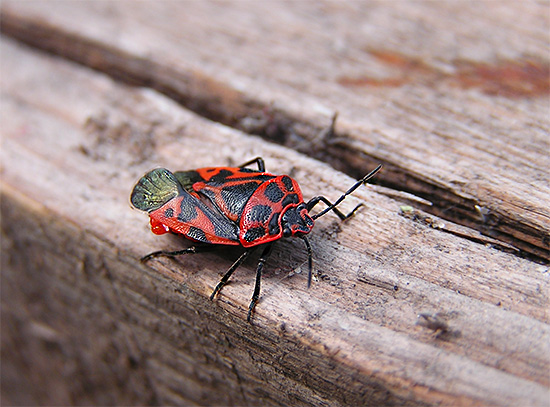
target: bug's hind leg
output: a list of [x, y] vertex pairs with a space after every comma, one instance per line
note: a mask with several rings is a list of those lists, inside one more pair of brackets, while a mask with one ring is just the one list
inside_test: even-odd
[[248, 161], [243, 164], [238, 166], [238, 168], [243, 168], [248, 166], [252, 164], [257, 164], [258, 166], [258, 171], [263, 172], [265, 172], [265, 165], [264, 161], [262, 157], [257, 157], [253, 159]]
[[214, 249], [209, 245], [202, 246], [193, 246], [185, 249], [174, 251], [165, 251], [163, 250], [150, 253], [140, 259], [141, 262], [146, 262], [152, 258], [164, 256], [167, 257], [175, 257], [180, 255], [189, 254], [193, 254], [206, 251]]
[[213, 291], [210, 297], [210, 300], [213, 300], [215, 296], [225, 285], [233, 273], [246, 259], [253, 250], [254, 249], [249, 249], [242, 254], [233, 264], [227, 271], [216, 286]]
[[260, 291], [260, 287], [262, 272], [265, 263], [269, 257], [271, 253], [273, 245], [269, 244], [263, 251], [260, 257], [257, 268], [256, 275], [255, 287], [253, 295], [250, 303], [248, 312], [247, 317], [247, 322], [250, 322], [253, 310], [259, 298]]

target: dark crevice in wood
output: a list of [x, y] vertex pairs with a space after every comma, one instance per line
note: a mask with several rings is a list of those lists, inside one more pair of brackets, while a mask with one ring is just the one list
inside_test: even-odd
[[483, 216], [476, 210], [480, 205], [475, 199], [463, 196], [447, 187], [400, 167], [395, 163], [388, 163], [378, 157], [360, 153], [345, 141], [345, 135], [339, 134], [339, 143], [334, 143], [327, 137], [320, 139], [316, 137], [330, 124], [316, 125], [303, 122], [289, 112], [273, 109], [210, 77], [203, 76], [195, 72], [184, 72], [175, 70], [150, 60], [135, 56], [112, 47], [60, 29], [43, 21], [20, 17], [2, 9], [0, 16], [0, 32], [32, 47], [64, 58], [101, 72], [128, 85], [152, 88], [172, 99], [186, 108], [206, 118], [286, 146], [328, 163], [337, 169], [357, 178], [362, 176], [380, 162], [384, 163], [384, 169], [373, 181], [389, 188], [410, 193], [432, 202], [426, 211], [447, 220], [469, 227], [518, 249], [514, 254], [539, 262], [550, 261], [550, 243], [548, 237], [539, 235], [544, 232], [535, 225], [523, 224], [508, 215], [495, 210]]

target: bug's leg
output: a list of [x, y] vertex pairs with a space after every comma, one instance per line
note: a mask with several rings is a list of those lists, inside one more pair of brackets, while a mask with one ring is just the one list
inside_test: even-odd
[[311, 284], [313, 269], [313, 254], [311, 246], [309, 242], [309, 241], [305, 235], [301, 235], [303, 236], [300, 236], [304, 242], [306, 246], [308, 257], [308, 280], [307, 287], [310, 288]]
[[257, 268], [256, 274], [255, 287], [254, 291], [249, 307], [247, 318], [247, 322], [250, 322], [253, 310], [259, 298], [260, 290], [260, 284], [261, 280], [262, 272], [264, 265], [271, 253], [273, 244], [269, 244], [263, 251], [260, 257]]
[[215, 296], [223, 287], [227, 282], [233, 273], [246, 259], [253, 250], [254, 249], [249, 249], [242, 254], [233, 264], [227, 271], [216, 286], [213, 291], [209, 299], [212, 300]]
[[257, 157], [243, 164], [238, 166], [238, 168], [243, 168], [256, 163], [258, 166], [258, 170], [261, 172], [265, 172], [265, 165], [264, 161], [262, 157]]
[[194, 254], [199, 252], [208, 251], [214, 248], [210, 245], [206, 245], [202, 246], [193, 246], [185, 249], [174, 251], [156, 251], [148, 254], [140, 259], [141, 262], [145, 262], [153, 258], [161, 256], [173, 257], [185, 254]]
[[360, 186], [365, 183], [370, 179], [381, 169], [382, 165], [378, 165], [376, 168], [360, 180], [358, 181], [333, 203], [323, 196], [319, 196], [315, 197], [308, 201], [306, 205], [309, 212], [312, 208], [320, 202], [322, 202], [329, 206], [319, 213], [312, 216], [313, 219], [316, 219], [324, 215], [328, 212], [332, 210], [341, 220], [345, 220], [354, 214], [358, 208], [364, 204], [357, 205], [351, 212], [346, 215], [336, 208], [345, 198], [356, 190]]

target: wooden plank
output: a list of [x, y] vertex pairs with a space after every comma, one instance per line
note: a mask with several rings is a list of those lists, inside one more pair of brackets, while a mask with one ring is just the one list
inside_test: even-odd
[[254, 261], [244, 264], [214, 304], [207, 300], [221, 273], [228, 268], [239, 252], [228, 250], [141, 265], [138, 257], [157, 248], [181, 248], [181, 239], [151, 235], [144, 215], [128, 208], [130, 186], [148, 169], [161, 165], [175, 169], [240, 162], [262, 154], [271, 172], [290, 174], [300, 182], [307, 198], [320, 192], [333, 199], [353, 180], [327, 166], [291, 150], [198, 117], [151, 90], [127, 88], [88, 70], [2, 40], [2, 221], [2, 391], [5, 404], [86, 404], [369, 405], [391, 404], [410, 405], [546, 405], [549, 395], [548, 268], [452, 235], [400, 214], [401, 203], [377, 192], [381, 187], [362, 188], [346, 204], [347, 209], [363, 201], [369, 207], [344, 225], [328, 216], [318, 220], [312, 239], [319, 278], [308, 291], [302, 270], [306, 255], [300, 241], [281, 241], [267, 267], [262, 293], [252, 325], [246, 323], [246, 311], [253, 287]]
[[[534, 1], [465, 3], [441, 2], [388, 3], [338, 2], [279, 2], [239, 3], [199, 2], [172, 4], [141, 3], [32, 2], [3, 2], [2, 23], [3, 32], [124, 79], [155, 88], [205, 116], [264, 136], [322, 159], [356, 177], [381, 160], [387, 166], [379, 181], [392, 188], [411, 192], [431, 202], [424, 210], [470, 227], [519, 248], [522, 254], [550, 260], [549, 188], [548, 93], [550, 89], [548, 51], [548, 4]], [[339, 112], [338, 136], [324, 140], [314, 137], [335, 112]]]

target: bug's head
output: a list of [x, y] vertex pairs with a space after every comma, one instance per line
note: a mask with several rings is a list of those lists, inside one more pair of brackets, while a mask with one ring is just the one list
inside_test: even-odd
[[298, 205], [289, 207], [281, 216], [281, 224], [284, 237], [305, 235], [310, 232], [313, 227], [314, 222], [309, 213], [304, 202]]

